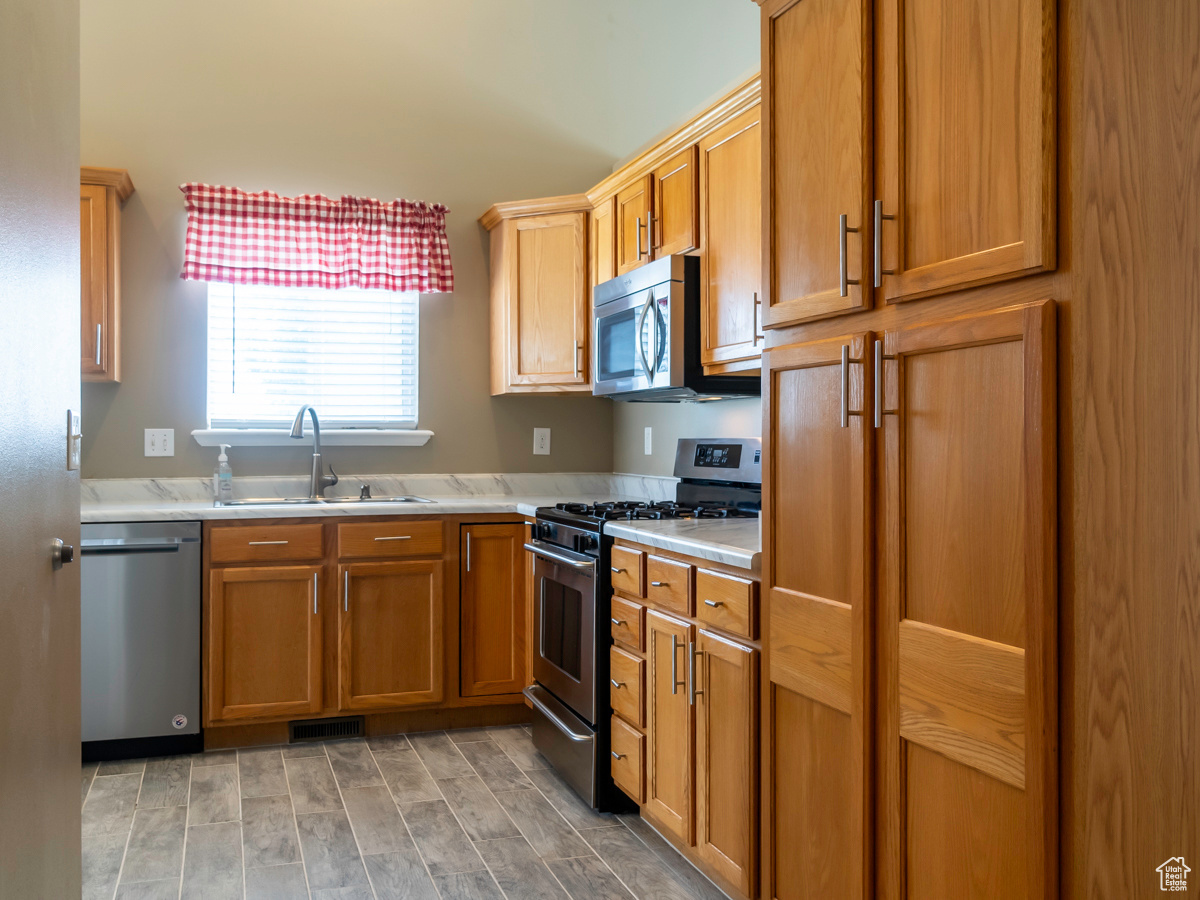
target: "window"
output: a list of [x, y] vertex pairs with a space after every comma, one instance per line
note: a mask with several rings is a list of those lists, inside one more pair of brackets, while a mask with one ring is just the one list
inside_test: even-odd
[[210, 429], [284, 427], [291, 424], [297, 410], [306, 402], [316, 407], [324, 427], [416, 429], [418, 409], [418, 294], [356, 289], [333, 290], [208, 283], [208, 416]]

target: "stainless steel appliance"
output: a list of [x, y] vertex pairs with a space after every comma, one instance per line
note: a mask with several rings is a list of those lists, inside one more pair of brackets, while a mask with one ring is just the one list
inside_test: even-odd
[[81, 615], [82, 693], [82, 736], [85, 759], [125, 758], [202, 750], [200, 719], [201, 538], [200, 522], [168, 523], [86, 524], [82, 526]]
[[535, 745], [585, 801], [595, 808], [613, 812], [628, 808], [632, 802], [612, 783], [610, 765], [609, 645], [611, 641], [611, 536], [605, 534], [605, 524], [617, 520], [679, 518], [756, 517], [761, 507], [761, 442], [758, 438], [707, 440], [682, 439], [677, 446], [675, 473], [680, 478], [675, 501], [566, 502], [538, 509], [530, 541], [524, 546], [534, 554], [535, 620], [533, 671], [535, 683], [524, 691], [534, 710], [533, 737]]
[[761, 389], [759, 376], [720, 375], [705, 376], [701, 361], [699, 258], [678, 255], [665, 257], [599, 285], [594, 289], [593, 393], [617, 400], [646, 401], [666, 401], [758, 395]]

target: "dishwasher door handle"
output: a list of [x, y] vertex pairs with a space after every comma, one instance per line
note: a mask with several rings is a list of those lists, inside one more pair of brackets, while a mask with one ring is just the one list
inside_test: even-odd
[[128, 553], [151, 552], [178, 552], [185, 541], [175, 539], [165, 540], [142, 541], [132, 540], [98, 541], [81, 541], [81, 553]]

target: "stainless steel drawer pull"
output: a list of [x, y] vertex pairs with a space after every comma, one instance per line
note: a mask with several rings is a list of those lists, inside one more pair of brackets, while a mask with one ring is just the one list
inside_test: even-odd
[[378, 542], [385, 541], [395, 541], [412, 539], [410, 535], [401, 535], [399, 536], [385, 536], [375, 537], [374, 541]]
[[678, 688], [682, 686], [687, 686], [688, 681], [678, 679], [678, 670], [677, 666], [678, 658], [678, 651], [685, 646], [680, 643], [677, 635], [672, 634], [671, 638], [672, 642], [671, 657], [671, 680], [672, 682], [671, 691], [674, 696], [678, 693]]
[[859, 285], [861, 281], [848, 278], [847, 241], [847, 233], [858, 233], [859, 229], [849, 227], [847, 223], [847, 215], [842, 213], [839, 217], [839, 288], [841, 297], [848, 297], [848, 285]]
[[348, 570], [344, 572], [344, 611], [348, 613], [349, 585], [349, 572]]
[[96, 328], [95, 353], [95, 362], [96, 366], [100, 366], [102, 363], [102, 323], [97, 323]]
[[874, 286], [879, 289], [882, 285], [882, 275], [887, 274], [895, 274], [894, 270], [886, 270], [882, 268], [882, 222], [895, 220], [895, 215], [887, 215], [882, 212], [882, 200], [875, 200], [874, 207]]
[[896, 355], [889, 355], [884, 353], [883, 341], [877, 340], [874, 343], [874, 390], [875, 394], [874, 415], [874, 423], [877, 428], [882, 428], [884, 415], [897, 415], [899, 411], [895, 409], [884, 409], [884, 360], [896, 360]]
[[618, 753], [615, 751], [610, 751], [613, 759], [618, 760], [626, 758], [626, 755]]
[[313, 573], [313, 611], [314, 615], [318, 614], [318, 573]]
[[610, 567], [613, 574], [618, 574], [626, 571], [626, 569], [617, 567], [613, 566], [615, 567]]
[[618, 689], [624, 687], [626, 683], [624, 682], [619, 682], [613, 679], [609, 679], [613, 687]]
[[862, 411], [854, 411], [849, 409], [850, 382], [849, 369], [849, 363], [858, 364], [862, 362], [862, 358], [853, 358], [849, 356], [850, 347], [844, 344], [841, 348], [841, 362], [840, 366], [841, 382], [841, 406], [840, 427], [845, 428], [849, 426], [849, 417], [854, 416], [863, 416]]
[[276, 540], [272, 541], [249, 541], [248, 546], [259, 546], [282, 545], [286, 545], [290, 542], [286, 540]]
[[618, 626], [623, 626], [627, 624], [625, 620], [620, 620], [616, 618], [611, 618], [611, 624]]
[[653, 581], [649, 583], [655, 587], [660, 587], [669, 586], [669, 582], [657, 581]]
[[720, 607], [724, 605], [724, 601], [716, 601], [709, 599], [704, 600], [705, 605], [713, 608]]

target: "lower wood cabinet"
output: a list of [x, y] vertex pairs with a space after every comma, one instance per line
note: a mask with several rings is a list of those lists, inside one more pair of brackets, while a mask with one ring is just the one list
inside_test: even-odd
[[207, 719], [222, 721], [278, 716], [302, 716], [322, 709], [322, 636], [320, 598], [323, 568], [318, 565], [216, 569], [211, 573], [207, 633]]
[[698, 855], [747, 896], [754, 896], [758, 866], [758, 785], [756, 776], [758, 749], [758, 651], [701, 629], [696, 646], [694, 671], [696, 772], [695, 776], [696, 818], [696, 844]]
[[647, 643], [648, 671], [646, 692], [647, 712], [647, 776], [645, 807], [655, 820], [690, 846], [694, 840], [693, 790], [694, 726], [694, 708], [689, 690], [692, 684], [689, 675], [695, 631], [688, 623], [652, 610], [647, 613]]
[[460, 662], [461, 696], [482, 696], [520, 692], [526, 684], [525, 583], [527, 562], [524, 547], [526, 527], [523, 523], [464, 525], [461, 540]]
[[339, 567], [338, 640], [338, 691], [340, 708], [347, 710], [390, 708], [441, 701], [444, 695], [443, 672], [443, 561], [437, 560], [345, 564]]

